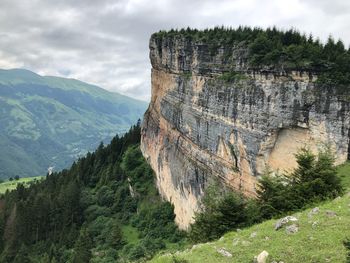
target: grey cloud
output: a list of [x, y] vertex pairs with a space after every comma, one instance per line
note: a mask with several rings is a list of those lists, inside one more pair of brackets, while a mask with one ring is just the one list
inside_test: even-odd
[[350, 44], [350, 2], [339, 0], [290, 0], [286, 1], [270, 0], [263, 1], [255, 0], [176, 0], [55, 0], [33, 0], [29, 1], [17, 0], [1, 0], [0, 5], [0, 67], [24, 67], [42, 74], [57, 75], [76, 78], [137, 98], [146, 100], [150, 99], [150, 67], [148, 55], [148, 39], [152, 33], [161, 29], [179, 28], [188, 26], [202, 28], [218, 25], [235, 26], [242, 25], [261, 26], [265, 27], [275, 25], [282, 28], [295, 27], [306, 33], [310, 32], [324, 40], [331, 34], [337, 38], [341, 37], [346, 43]]

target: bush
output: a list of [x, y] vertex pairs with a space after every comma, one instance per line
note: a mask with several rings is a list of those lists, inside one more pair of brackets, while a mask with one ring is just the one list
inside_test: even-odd
[[298, 166], [291, 174], [283, 176], [275, 177], [271, 176], [271, 172], [267, 171], [267, 175], [262, 177], [258, 191], [258, 199], [245, 199], [243, 196], [231, 191], [223, 190], [217, 185], [209, 186], [202, 201], [202, 208], [200, 212], [195, 214], [195, 223], [191, 225], [191, 229], [189, 235], [190, 239], [195, 242], [206, 242], [217, 238], [223, 235], [224, 233], [237, 228], [245, 227], [275, 216], [280, 216], [289, 212], [298, 210], [312, 203], [329, 198], [333, 198], [340, 194], [342, 190], [340, 179], [336, 176], [336, 170], [334, 166], [334, 159], [329, 149], [320, 152], [317, 156], [307, 149], [303, 149], [296, 154]]
[[197, 242], [206, 242], [217, 238], [226, 232], [241, 227], [245, 226], [249, 223], [248, 216], [248, 202], [242, 196], [231, 191], [224, 193], [220, 191], [218, 185], [215, 185], [208, 187], [207, 192], [203, 199], [203, 207], [201, 212], [195, 214], [195, 223], [191, 225], [191, 228], [189, 236], [192, 241]]
[[280, 177], [274, 177], [268, 174], [260, 179], [260, 186], [258, 191], [258, 197], [260, 205], [261, 216], [264, 218], [270, 218], [274, 216], [283, 214], [290, 211], [298, 210], [311, 203], [335, 197], [342, 193], [342, 189], [341, 182], [336, 173], [336, 169], [334, 165], [334, 158], [330, 150], [327, 147], [316, 156], [309, 149], [302, 149], [296, 154], [296, 158], [298, 166], [291, 174]]

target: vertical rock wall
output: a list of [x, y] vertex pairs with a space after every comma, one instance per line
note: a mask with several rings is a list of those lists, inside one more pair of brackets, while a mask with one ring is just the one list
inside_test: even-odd
[[[142, 130], [142, 152], [156, 173], [158, 188], [163, 197], [175, 205], [176, 221], [181, 228], [186, 229], [193, 220], [194, 213], [198, 208], [198, 203], [206, 187], [214, 178], [229, 186], [251, 196], [255, 195], [256, 179], [269, 166], [278, 173], [295, 167], [294, 153], [301, 147], [307, 146], [316, 151], [325, 144], [330, 145], [336, 154], [338, 164], [348, 159], [350, 111], [349, 97], [339, 94], [336, 88], [319, 86], [314, 83], [317, 77], [314, 73], [293, 71], [288, 72], [256, 71], [248, 70], [246, 66], [247, 54], [245, 47], [237, 46], [228, 48], [220, 47], [213, 55], [207, 46], [181, 38], [160, 40], [153, 37], [150, 41], [150, 55], [152, 66], [152, 99], [144, 118]], [[237, 72], [235, 79], [228, 82], [221, 75], [229, 70]]]

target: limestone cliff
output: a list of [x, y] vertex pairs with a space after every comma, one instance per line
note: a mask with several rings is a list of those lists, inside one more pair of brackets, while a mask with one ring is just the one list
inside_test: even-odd
[[[348, 97], [341, 95], [336, 89], [316, 84], [317, 74], [312, 72], [276, 70], [252, 70], [247, 65], [247, 48], [243, 45], [217, 47], [214, 54], [209, 46], [180, 37], [159, 39], [153, 36], [150, 41], [150, 57], [152, 65], [152, 99], [144, 118], [142, 130], [142, 151], [156, 173], [158, 187], [161, 194], [175, 205], [176, 221], [181, 228], [185, 228], [192, 222], [194, 213], [198, 207], [198, 202], [208, 184], [214, 178], [248, 195], [254, 195], [257, 177], [269, 166], [277, 172], [292, 169], [295, 165], [294, 153], [301, 147], [307, 146], [316, 151], [323, 144], [328, 143], [337, 155], [337, 162], [343, 162], [348, 158], [350, 106]], [[234, 77], [227, 80], [224, 72], [230, 72]]]

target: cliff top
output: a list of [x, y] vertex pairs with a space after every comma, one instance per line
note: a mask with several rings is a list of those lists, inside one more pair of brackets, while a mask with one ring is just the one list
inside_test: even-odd
[[265, 29], [260, 28], [240, 27], [236, 29], [221, 27], [216, 27], [210, 29], [200, 30], [188, 28], [179, 30], [161, 31], [152, 35], [151, 42], [154, 41], [160, 50], [165, 46], [173, 47], [174, 43], [185, 42], [184, 46], [193, 45], [199, 47], [205, 47], [209, 56], [214, 58], [221, 50], [224, 50], [226, 61], [230, 61], [230, 56], [234, 55], [234, 51], [238, 48], [247, 50], [247, 55], [245, 59], [248, 68], [260, 69], [265, 68], [283, 70], [292, 70], [311, 71], [319, 73], [319, 81], [327, 84], [350, 85], [350, 49], [346, 49], [341, 40], [335, 41], [331, 36], [326, 43], [321, 43], [319, 39], [314, 39], [311, 34], [307, 36], [294, 29], [283, 31], [274, 27]]

